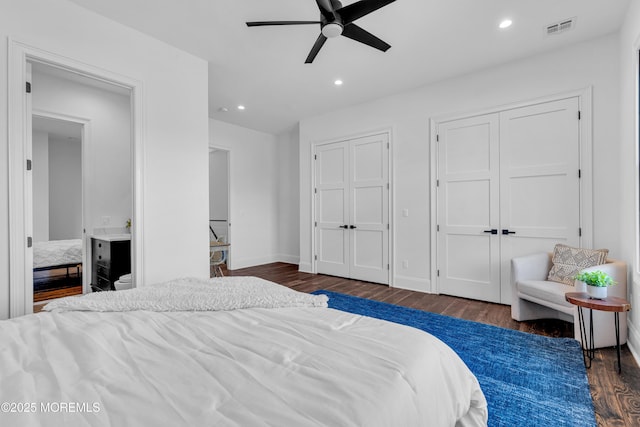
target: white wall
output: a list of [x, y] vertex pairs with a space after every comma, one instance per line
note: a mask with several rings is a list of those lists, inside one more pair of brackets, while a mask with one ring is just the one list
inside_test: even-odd
[[82, 239], [82, 152], [80, 140], [69, 140], [49, 136], [49, 220], [50, 240]]
[[299, 127], [295, 126], [291, 131], [278, 135], [277, 149], [278, 169], [278, 227], [279, 231], [278, 260], [298, 265], [300, 252], [299, 239], [300, 222], [299, 209], [300, 192], [299, 179]]
[[638, 169], [638, 138], [636, 133], [638, 117], [638, 50], [640, 46], [640, 2], [632, 1], [620, 34], [620, 89], [621, 95], [620, 120], [619, 124], [621, 147], [619, 163], [619, 184], [621, 197], [613, 207], [620, 220], [620, 228], [621, 256], [630, 266], [628, 293], [632, 308], [628, 316], [629, 334], [628, 343], [635, 356], [636, 360], [640, 361], [640, 315], [636, 312], [640, 304], [640, 276], [638, 262], [638, 238], [637, 213], [639, 204]]
[[298, 141], [296, 129], [278, 136], [272, 135], [210, 119], [210, 146], [230, 150], [230, 166], [230, 268], [234, 269], [274, 262], [298, 263], [298, 211], [299, 207], [297, 153]]
[[33, 173], [32, 177], [33, 195], [33, 235], [34, 242], [49, 241], [49, 152], [48, 133], [34, 130], [32, 140], [32, 151]]
[[[89, 120], [91, 130], [88, 141], [84, 142], [87, 150], [85, 182], [87, 198], [84, 205], [87, 212], [87, 222], [85, 226], [89, 235], [98, 227], [124, 227], [126, 220], [132, 217], [131, 132], [131, 105], [129, 96], [99, 88], [33, 70], [32, 100], [34, 110], [60, 114]], [[56, 230], [50, 228], [51, 239], [57, 239], [53, 234]], [[69, 233], [63, 226], [63, 236]], [[109, 223], [104, 223], [103, 216], [109, 219]], [[53, 206], [52, 211], [63, 209]], [[72, 199], [76, 205], [78, 199]], [[61, 192], [55, 196], [63, 196]], [[81, 210], [73, 214], [81, 214]]]
[[277, 261], [278, 228], [277, 213], [277, 191], [278, 179], [275, 136], [211, 119], [210, 120], [210, 145], [230, 150], [230, 231], [229, 236], [231, 245], [229, 260], [229, 268], [235, 269]]
[[[589, 42], [430, 85], [408, 92], [350, 108], [302, 120], [300, 124], [300, 270], [311, 271], [311, 175], [310, 170], [311, 144], [380, 129], [392, 129], [393, 174], [392, 181], [395, 203], [392, 208], [395, 244], [394, 277], [396, 286], [428, 291], [430, 287], [430, 211], [429, 196], [430, 192], [429, 119], [446, 114], [470, 112], [543, 97], [593, 86], [593, 123], [595, 168], [594, 173], [594, 223], [594, 246], [609, 248], [612, 256], [620, 256], [621, 249], [618, 211], [610, 207], [618, 205], [621, 196], [617, 171], [620, 158], [618, 119], [619, 102], [618, 71], [619, 62], [617, 37], [612, 35]], [[404, 270], [398, 260], [408, 260], [410, 268]], [[405, 219], [401, 214], [404, 208], [412, 213]]]
[[[141, 244], [144, 250], [143, 275], [146, 284], [183, 276], [209, 277], [208, 236], [201, 230], [206, 230], [208, 221], [208, 139], [207, 62], [91, 12], [65, 0], [0, 0], [0, 99], [7, 100], [8, 37], [34, 47], [138, 82], [141, 88], [141, 97], [136, 101], [143, 111], [143, 118], [139, 126], [143, 141], [142, 162], [145, 168], [139, 172], [145, 191], [141, 201], [143, 232]], [[0, 176], [0, 319], [8, 317], [9, 253], [9, 223], [8, 174], [3, 172]], [[0, 132], [0, 170], [8, 171], [8, 147], [7, 132]], [[8, 104], [0, 101], [0, 129], [8, 129]]]

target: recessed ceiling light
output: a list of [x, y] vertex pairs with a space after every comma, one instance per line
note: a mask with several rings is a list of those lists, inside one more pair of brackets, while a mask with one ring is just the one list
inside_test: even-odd
[[334, 85], [339, 86], [341, 86], [343, 83], [343, 81], [339, 79], [338, 79], [334, 81]]
[[237, 109], [238, 108], [240, 110], [245, 110], [245, 106], [243, 105], [238, 105]]
[[221, 107], [217, 110], [220, 112], [228, 112], [228, 108], [226, 107]]
[[504, 19], [501, 23], [500, 21], [499, 28], [501, 29], [505, 29], [511, 26], [513, 22], [509, 19]]

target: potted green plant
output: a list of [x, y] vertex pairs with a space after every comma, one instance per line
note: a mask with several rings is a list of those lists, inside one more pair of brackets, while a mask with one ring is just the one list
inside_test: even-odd
[[584, 282], [587, 286], [587, 292], [591, 298], [598, 299], [603, 299], [607, 297], [607, 287], [617, 284], [609, 275], [604, 272], [599, 270], [594, 270], [596, 271], [580, 272], [573, 279]]

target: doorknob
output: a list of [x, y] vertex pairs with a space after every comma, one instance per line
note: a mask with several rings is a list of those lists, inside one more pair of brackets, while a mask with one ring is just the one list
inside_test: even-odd
[[498, 234], [498, 230], [496, 229], [492, 229], [490, 230], [484, 230], [484, 233], [492, 233], [490, 234], [494, 235]]
[[358, 228], [354, 225], [350, 225], [349, 228], [351, 229], [355, 229]]
[[502, 234], [504, 235], [515, 234], [517, 233], [513, 231], [509, 231], [508, 229], [502, 229]]
[[348, 225], [344, 224], [346, 225], [342, 225], [338, 227], [340, 228], [347, 229], [348, 227]]

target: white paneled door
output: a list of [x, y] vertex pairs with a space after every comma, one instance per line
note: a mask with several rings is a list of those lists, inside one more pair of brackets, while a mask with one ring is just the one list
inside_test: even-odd
[[500, 223], [501, 233], [502, 303], [511, 304], [510, 260], [515, 257], [536, 252], [552, 251], [555, 243], [562, 243], [577, 247], [581, 245], [580, 204], [580, 154], [579, 99], [575, 97], [501, 112], [500, 124], [501, 158], [500, 181]]
[[498, 234], [499, 222], [499, 114], [493, 114], [444, 123], [439, 126], [438, 159], [438, 250], [439, 292], [447, 294], [497, 302], [500, 298], [500, 259]]
[[349, 210], [350, 199], [349, 190], [349, 144], [345, 141], [317, 147], [315, 158], [316, 172], [316, 220], [315, 224], [316, 232], [316, 242], [317, 272], [343, 277], [349, 277], [350, 271], [349, 251], [350, 253], [349, 224], [350, 219]]
[[438, 127], [438, 252], [438, 285], [441, 293], [507, 304], [511, 303], [510, 260], [514, 257], [540, 251], [551, 251], [556, 243], [580, 246], [580, 156], [579, 99], [574, 97], [566, 99], [502, 111], [498, 113], [442, 123]]
[[315, 156], [315, 202], [316, 210], [315, 215], [317, 272], [320, 273], [385, 284], [389, 284], [389, 186], [388, 135], [382, 134], [317, 146]]

